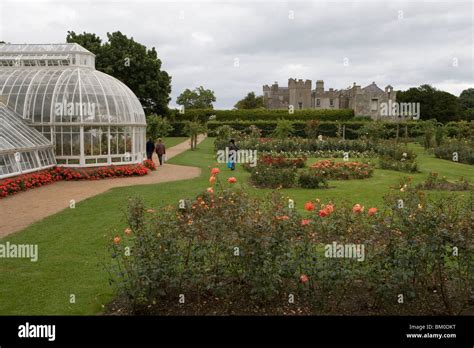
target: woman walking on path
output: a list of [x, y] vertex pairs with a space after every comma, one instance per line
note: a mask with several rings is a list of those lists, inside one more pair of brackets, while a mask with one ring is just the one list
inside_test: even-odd
[[163, 139], [159, 138], [157, 143], [155, 147], [155, 152], [157, 153], [160, 165], [161, 166], [163, 162], [163, 156], [167, 155], [166, 154], [166, 151], [165, 146], [162, 142], [162, 140]]

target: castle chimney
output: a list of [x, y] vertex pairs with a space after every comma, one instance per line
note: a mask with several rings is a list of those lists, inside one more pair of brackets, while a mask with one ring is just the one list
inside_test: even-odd
[[322, 80], [317, 80], [316, 83], [316, 91], [321, 92], [325, 91], [324, 90], [324, 81]]

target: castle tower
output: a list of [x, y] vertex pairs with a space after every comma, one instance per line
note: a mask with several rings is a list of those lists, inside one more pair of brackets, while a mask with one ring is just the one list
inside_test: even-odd
[[289, 96], [289, 104], [293, 106], [295, 110], [298, 110], [311, 108], [311, 90], [312, 84], [311, 80], [306, 80], [289, 78], [288, 82]]

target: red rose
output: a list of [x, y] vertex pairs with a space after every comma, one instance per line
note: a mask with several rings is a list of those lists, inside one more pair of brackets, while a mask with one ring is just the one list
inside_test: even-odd
[[211, 173], [212, 175], [216, 175], [220, 173], [220, 172], [219, 168], [212, 168]]
[[319, 216], [321, 217], [325, 217], [329, 215], [329, 212], [325, 209], [321, 209], [323, 210], [319, 210]]
[[313, 211], [314, 209], [314, 204], [310, 201], [306, 203], [304, 207], [305, 210], [309, 211]]
[[238, 180], [234, 177], [229, 177], [227, 181], [232, 184], [236, 183], [237, 181]]

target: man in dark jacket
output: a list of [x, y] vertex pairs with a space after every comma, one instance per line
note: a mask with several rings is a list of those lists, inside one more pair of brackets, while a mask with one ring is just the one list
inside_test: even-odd
[[157, 143], [155, 147], [155, 150], [158, 156], [158, 157], [160, 164], [161, 166], [163, 162], [163, 156], [166, 155], [166, 151], [165, 146], [162, 142], [162, 139], [160, 138]]
[[147, 159], [150, 160], [152, 159], [153, 154], [155, 147], [155, 146], [151, 138], [149, 138], [146, 144], [146, 149]]

